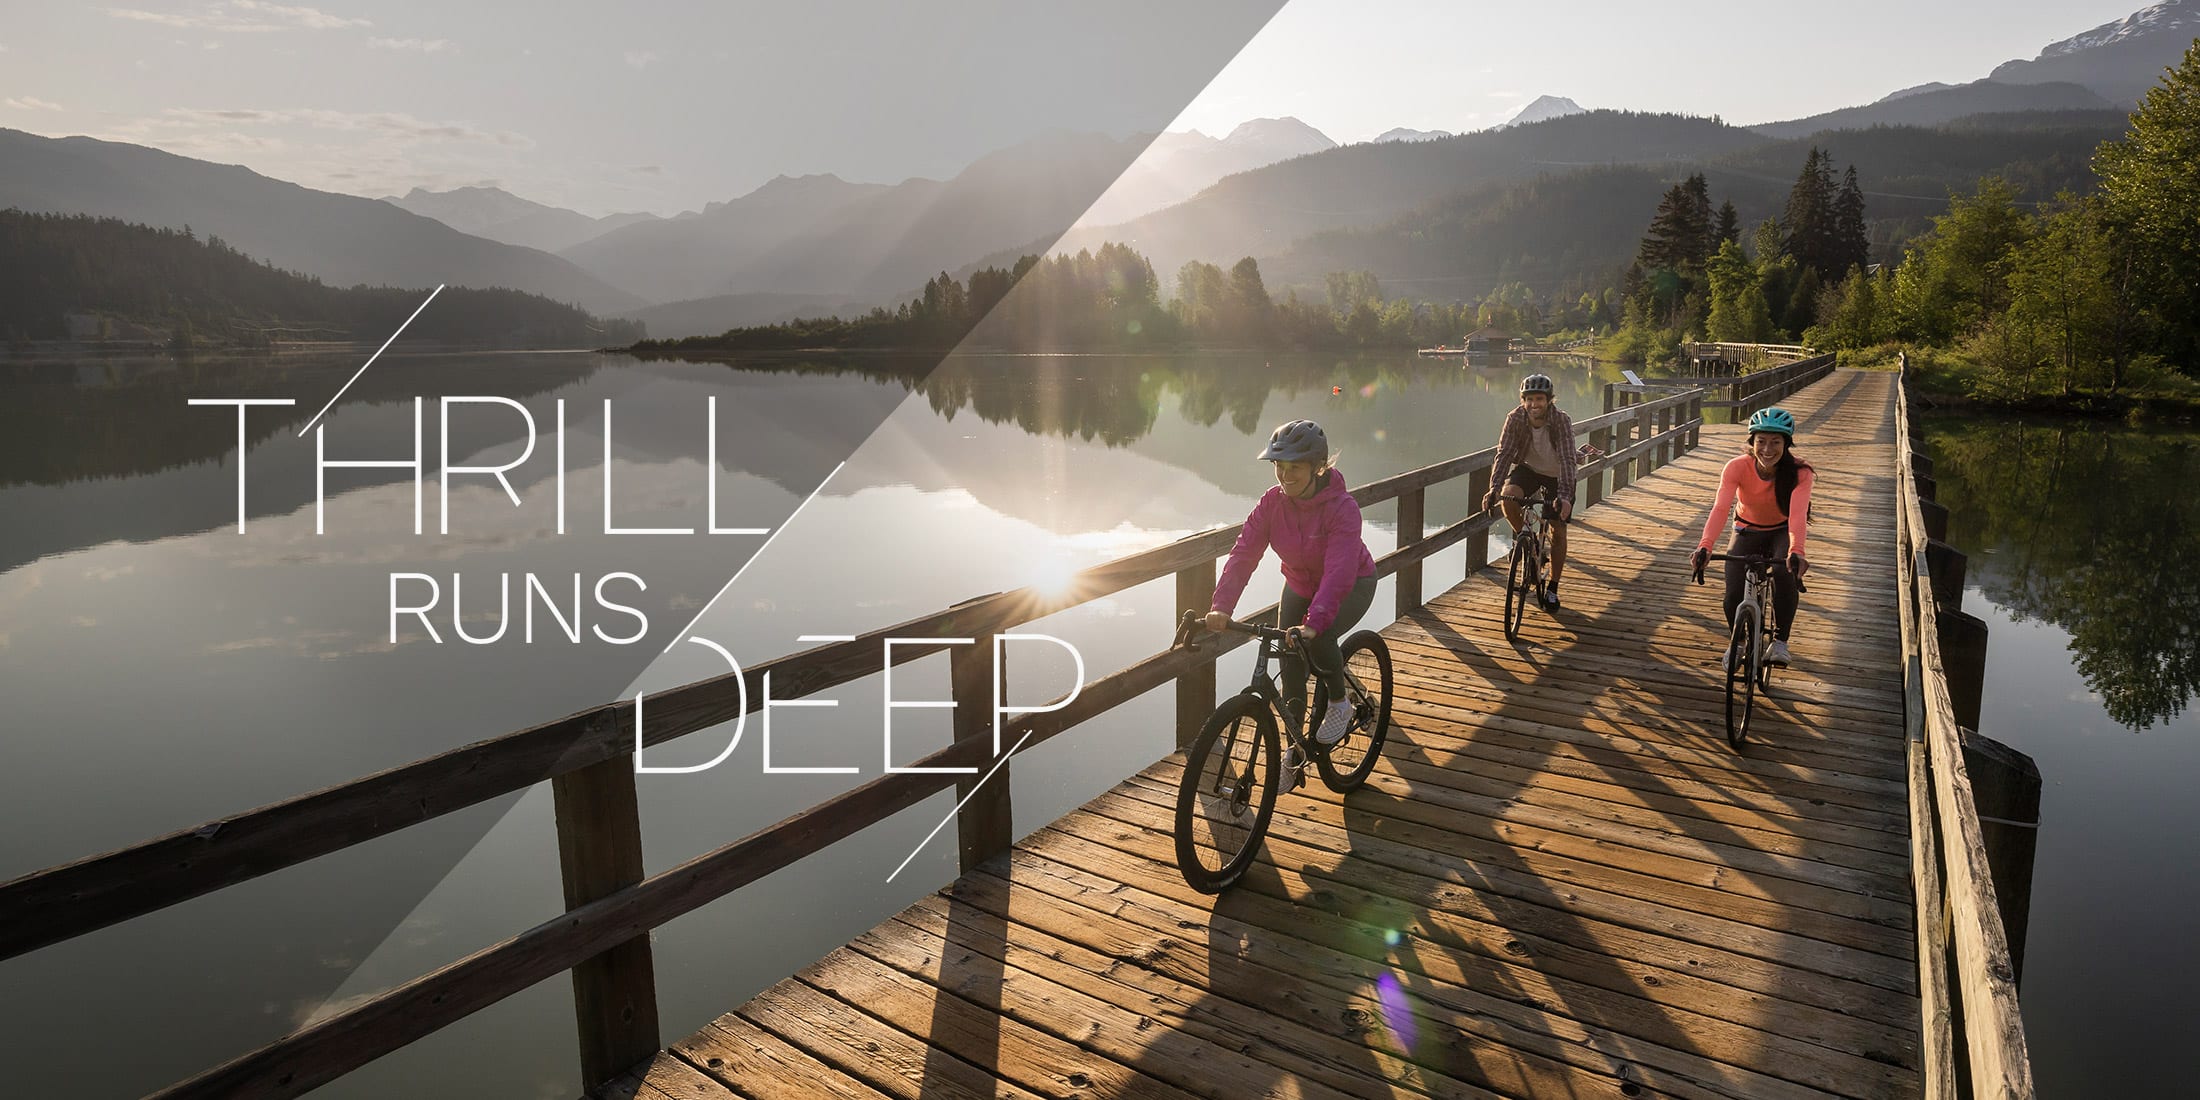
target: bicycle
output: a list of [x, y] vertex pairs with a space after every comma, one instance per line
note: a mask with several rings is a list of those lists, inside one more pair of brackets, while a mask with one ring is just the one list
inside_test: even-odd
[[1549, 511], [1552, 505], [1539, 489], [1535, 494], [1518, 499], [1525, 513], [1520, 530], [1515, 533], [1511, 552], [1502, 622], [1505, 638], [1517, 641], [1527, 605], [1531, 602], [1540, 602], [1543, 580], [1549, 565]]
[[[1175, 814], [1175, 845], [1179, 868], [1189, 886], [1203, 893], [1217, 894], [1235, 882], [1253, 862], [1268, 827], [1286, 764], [1280, 756], [1279, 727], [1293, 748], [1291, 788], [1297, 788], [1310, 761], [1330, 790], [1343, 794], [1361, 785], [1373, 769], [1388, 732], [1393, 684], [1392, 659], [1382, 636], [1371, 630], [1356, 631], [1341, 644], [1348, 695], [1355, 708], [1346, 735], [1333, 745], [1320, 745], [1291, 718], [1270, 665], [1298, 641], [1286, 629], [1232, 621], [1226, 629], [1259, 638], [1259, 650], [1248, 687], [1220, 704], [1188, 748]], [[1186, 611], [1172, 647], [1198, 650], [1202, 612]], [[1325, 713], [1327, 688], [1316, 678], [1309, 715]]]
[[[1770, 691], [1770, 666], [1764, 660], [1777, 631], [1770, 610], [1774, 605], [1774, 573], [1786, 571], [1784, 559], [1758, 555], [1734, 555], [1714, 553], [1706, 561], [1735, 561], [1743, 563], [1747, 570], [1743, 597], [1735, 610], [1729, 644], [1725, 655], [1726, 673], [1725, 712], [1728, 743], [1737, 753], [1745, 745], [1757, 691]], [[1695, 576], [1698, 584], [1705, 583], [1700, 572]]]

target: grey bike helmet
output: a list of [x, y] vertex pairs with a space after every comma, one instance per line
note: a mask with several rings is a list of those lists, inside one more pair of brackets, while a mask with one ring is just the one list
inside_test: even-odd
[[1522, 396], [1532, 393], [1540, 393], [1550, 396], [1555, 396], [1555, 385], [1552, 378], [1545, 374], [1536, 373], [1528, 376], [1521, 382], [1519, 391]]
[[1303, 461], [1318, 463], [1325, 461], [1329, 452], [1325, 432], [1316, 422], [1309, 420], [1295, 420], [1275, 429], [1267, 446], [1257, 457], [1262, 460], [1290, 462]]

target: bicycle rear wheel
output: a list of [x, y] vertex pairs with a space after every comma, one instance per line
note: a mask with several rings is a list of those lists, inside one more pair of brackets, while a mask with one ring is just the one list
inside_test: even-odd
[[[1317, 769], [1325, 785], [1339, 794], [1349, 791], [1363, 783], [1375, 766], [1388, 732], [1393, 684], [1392, 658], [1380, 634], [1364, 629], [1348, 637], [1341, 648], [1346, 669], [1359, 688], [1352, 723], [1345, 738], [1317, 757]], [[1327, 690], [1317, 682], [1311, 714], [1322, 715], [1327, 704]]]
[[1533, 584], [1534, 569], [1525, 538], [1516, 536], [1511, 551], [1503, 619], [1503, 634], [1510, 640], [1517, 640], [1528, 600], [1527, 587]]
[[1224, 702], [1210, 718], [1188, 750], [1176, 809], [1175, 842], [1178, 864], [1187, 884], [1203, 893], [1220, 893], [1240, 877], [1257, 855], [1272, 813], [1280, 780], [1279, 737], [1271, 711], [1261, 698], [1240, 694]]
[[1758, 668], [1757, 638], [1758, 616], [1755, 608], [1745, 605], [1737, 608], [1728, 653], [1725, 707], [1727, 738], [1732, 748], [1739, 752], [1746, 741], [1748, 727], [1753, 707]]

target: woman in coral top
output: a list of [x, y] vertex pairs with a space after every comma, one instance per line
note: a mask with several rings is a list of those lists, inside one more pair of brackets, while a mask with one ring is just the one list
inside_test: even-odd
[[1284, 655], [1280, 681], [1288, 715], [1294, 723], [1305, 721], [1308, 658], [1334, 701], [1324, 715], [1315, 716], [1314, 738], [1326, 746], [1343, 740], [1354, 708], [1348, 701], [1339, 639], [1369, 611], [1375, 592], [1375, 566], [1362, 538], [1362, 515], [1340, 472], [1333, 467], [1325, 432], [1312, 420], [1296, 420], [1277, 428], [1259, 458], [1273, 463], [1277, 485], [1267, 490], [1244, 523], [1218, 582], [1205, 624], [1209, 630], [1224, 630], [1249, 577], [1267, 549], [1276, 550], [1286, 582], [1278, 620], [1299, 639], [1300, 652]]
[[[1729, 461], [1723, 469], [1716, 499], [1691, 559], [1694, 578], [1701, 584], [1713, 542], [1731, 509], [1734, 533], [1724, 553], [1731, 555], [1758, 555], [1786, 559], [1787, 571], [1775, 573], [1776, 640], [1765, 657], [1770, 664], [1783, 667], [1790, 663], [1788, 640], [1799, 601], [1800, 579], [1809, 568], [1805, 552], [1809, 499], [1814, 480], [1814, 469], [1795, 455], [1792, 445], [1795, 426], [1793, 417], [1780, 407], [1767, 407], [1748, 420], [1749, 451]], [[1724, 611], [1729, 628], [1743, 592], [1747, 567], [1731, 559], [1726, 561]]]

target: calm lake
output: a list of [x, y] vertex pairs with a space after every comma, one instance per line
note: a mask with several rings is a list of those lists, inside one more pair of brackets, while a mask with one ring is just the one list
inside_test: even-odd
[[[409, 468], [332, 469], [317, 517], [314, 438], [299, 434], [360, 360], [108, 360], [0, 367], [0, 688], [9, 715], [0, 783], [0, 880], [131, 843], [596, 705], [724, 671], [702, 636], [749, 664], [1018, 585], [1057, 583], [1079, 568], [1242, 518], [1272, 477], [1254, 455], [1278, 422], [1320, 419], [1353, 485], [1490, 445], [1524, 370], [1412, 359], [1012, 357], [957, 358], [931, 372], [883, 358], [717, 365], [545, 354], [384, 357], [325, 417], [328, 459], [411, 462], [419, 413], [422, 488]], [[2181, 979], [2200, 970], [2187, 901], [2200, 868], [2200, 809], [2182, 786], [2200, 770], [2196, 687], [2194, 434], [1967, 420], [1927, 422], [1953, 543], [1971, 554], [1966, 608], [1991, 622], [1984, 731], [2034, 756], [2047, 780], [2022, 997], [2045, 1095], [2168, 1095], [2183, 1086], [2178, 1040], [2200, 1028]], [[546, 785], [0, 965], [0, 1061], [24, 1095], [134, 1096], [254, 1048], [316, 1017], [554, 917], [562, 908], [548, 790]], [[659, 930], [655, 953], [664, 1035], [678, 1038], [953, 877], [952, 830], [918, 847], [952, 807], [946, 794]], [[639, 777], [649, 869], [674, 865], [946, 744], [946, 711], [898, 710], [886, 745], [876, 676], [774, 719], [772, 764], [846, 773], [766, 773], [759, 722], [709, 771]], [[320, 1091], [333, 1097], [570, 1097], [578, 1077], [568, 982], [549, 980]], [[1163, 690], [1025, 754], [1014, 769], [1017, 828], [1035, 829], [1171, 749], [1174, 700]], [[1094, 679], [1165, 647], [1177, 612], [1166, 578], [1030, 626], [1072, 644]], [[1010, 702], [1036, 704], [1066, 689], [1076, 672], [1066, 653], [1041, 644], [1011, 654]], [[1604, 380], [1589, 364], [1539, 360], [1576, 416], [1596, 411]], [[428, 618], [390, 615], [393, 573], [434, 577], [439, 606]], [[650, 751], [652, 766], [703, 765], [733, 743], [723, 729]], [[896, 671], [895, 699], [946, 698], [944, 656]], [[189, 399], [292, 398], [246, 417], [244, 530], [240, 533], [236, 410]], [[484, 473], [451, 481], [447, 535], [437, 470], [512, 465], [512, 494]], [[1461, 484], [1430, 496], [1431, 530], [1467, 511]], [[1271, 562], [1251, 583], [1243, 609], [1273, 600], [1281, 581]], [[1369, 512], [1371, 550], [1393, 547], [1393, 505]], [[1426, 568], [1432, 593], [1464, 568], [1456, 547]], [[446, 433], [436, 395], [499, 396], [527, 410], [495, 402], [453, 405]], [[1363, 626], [1388, 621], [1388, 582]], [[1244, 650], [1224, 664], [1224, 685], [1245, 676]]]
[[2191, 787], [2200, 770], [2200, 716], [2191, 707], [2200, 683], [2200, 505], [2190, 488], [2200, 473], [2200, 432], [2127, 429], [2093, 423], [1964, 418], [1923, 421], [1941, 502], [1951, 509], [1949, 542], [1969, 555], [1965, 609], [1990, 624], [1981, 731], [2035, 758], [2044, 786], [2021, 998], [2039, 1091], [2042, 1096], [2163, 1096], [2191, 1094], [2183, 1045], [2200, 1032], [2200, 1006], [2189, 993], [2200, 968], [2200, 942], [2192, 934], [2200, 881], [2200, 804]]
[[[1274, 424], [1306, 416], [1324, 423], [1351, 485], [1491, 445], [1525, 368], [1415, 359], [1007, 357], [956, 358], [932, 371], [882, 358], [735, 366], [575, 354], [384, 357], [322, 418], [329, 460], [411, 463], [417, 443], [426, 473], [417, 494], [411, 468], [333, 468], [317, 510], [314, 438], [299, 434], [360, 360], [85, 360], [0, 368], [0, 693], [11, 715], [0, 785], [0, 879], [107, 850], [623, 697], [724, 672], [721, 659], [680, 636], [707, 637], [747, 664], [809, 647], [802, 638], [870, 630], [1240, 520], [1273, 477], [1256, 455]], [[0, 1062], [29, 1094], [135, 1095], [247, 1051], [317, 1016], [554, 917], [562, 907], [547, 785], [0, 965]], [[659, 930], [654, 944], [664, 1034], [679, 1037], [954, 877], [953, 830], [918, 848], [953, 806], [947, 794]], [[653, 872], [704, 852], [947, 743], [946, 710], [897, 710], [887, 746], [875, 678], [831, 693], [835, 707], [777, 712], [771, 763], [842, 774], [766, 774], [759, 723], [711, 770], [640, 777], [646, 856]], [[323, 1089], [330, 1096], [570, 1096], [578, 1078], [568, 982], [550, 980]], [[1038, 828], [1171, 749], [1174, 701], [1165, 689], [1027, 753], [1014, 769], [1017, 828]], [[1028, 628], [1067, 641], [1094, 679], [1166, 647], [1176, 619], [1168, 579], [1061, 613]], [[1069, 688], [1077, 672], [1066, 651], [1038, 643], [1010, 654], [1009, 702], [1037, 705]], [[1569, 409], [1595, 411], [1603, 384], [1582, 361], [1541, 360]], [[731, 731], [707, 731], [649, 753], [651, 766], [699, 766], [727, 751]], [[895, 699], [945, 699], [944, 654], [896, 670]], [[237, 411], [191, 398], [293, 399], [295, 405], [249, 409], [240, 533]], [[750, 569], [764, 534], [605, 534], [606, 529], [776, 528], [801, 509]], [[1467, 512], [1464, 483], [1429, 499], [1431, 529]], [[1274, 600], [1281, 580], [1271, 562], [1253, 579], [1243, 610]], [[444, 463], [509, 470], [514, 502], [490, 474], [465, 475], [439, 486]], [[1370, 511], [1370, 548], [1392, 549], [1394, 505]], [[1431, 592], [1464, 568], [1457, 547], [1428, 565]], [[431, 583], [440, 602], [427, 620], [389, 610], [424, 603]], [[451, 406], [446, 430], [438, 395], [504, 398]], [[1225, 662], [1223, 679], [1243, 679], [1248, 650]], [[1364, 626], [1388, 621], [1388, 583]]]

